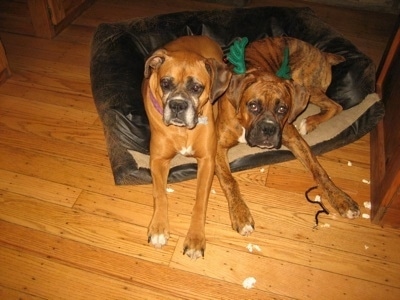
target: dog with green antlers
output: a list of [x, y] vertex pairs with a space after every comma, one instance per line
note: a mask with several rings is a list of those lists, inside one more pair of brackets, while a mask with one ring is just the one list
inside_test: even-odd
[[[297, 39], [286, 37], [276, 37], [259, 40], [247, 45], [247, 38], [240, 39], [233, 44], [227, 58], [231, 64], [235, 73], [226, 92], [218, 101], [218, 116], [216, 120], [217, 140], [216, 169], [215, 171], [228, 202], [230, 216], [233, 229], [244, 235], [250, 235], [255, 227], [254, 219], [240, 192], [238, 184], [232, 175], [229, 167], [228, 150], [239, 143], [245, 143], [252, 147], [258, 147], [264, 149], [279, 149], [283, 143], [311, 173], [322, 192], [322, 199], [327, 199], [331, 206], [343, 217], [352, 218], [358, 217], [360, 213], [359, 205], [348, 195], [335, 185], [318, 161], [299, 132], [305, 134], [313, 130], [322, 122], [329, 120], [342, 110], [341, 106], [326, 96], [325, 93], [332, 79], [331, 67], [345, 60], [342, 56], [322, 52], [311, 45]], [[310, 102], [320, 107], [320, 112], [303, 120], [298, 131], [293, 122]]]

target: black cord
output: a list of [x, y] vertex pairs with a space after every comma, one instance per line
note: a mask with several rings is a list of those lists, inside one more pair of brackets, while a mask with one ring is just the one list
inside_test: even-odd
[[319, 220], [318, 222], [318, 217], [320, 213], [324, 213], [328, 215], [329, 215], [329, 211], [326, 208], [322, 202], [323, 201], [315, 201], [310, 199], [308, 195], [311, 191], [318, 188], [318, 186], [315, 186], [310, 188], [305, 192], [305, 196], [307, 200], [307, 201], [313, 204], [319, 204], [322, 209], [318, 211], [317, 212], [315, 216], [316, 225], [313, 227], [316, 228], [318, 227]]

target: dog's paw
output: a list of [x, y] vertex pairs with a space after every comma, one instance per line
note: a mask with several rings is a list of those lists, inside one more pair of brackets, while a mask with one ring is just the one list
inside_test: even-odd
[[148, 231], [148, 242], [154, 246], [156, 248], [161, 248], [165, 245], [166, 245], [169, 238], [169, 233], [168, 224], [158, 223], [157, 224], [152, 222], [149, 226]]
[[297, 128], [299, 133], [302, 135], [306, 135], [307, 133], [306, 119], [302, 119], [302, 120]]
[[148, 237], [148, 242], [152, 244], [155, 248], [162, 248], [165, 244], [166, 246], [168, 239], [170, 237], [164, 234], [154, 234]]
[[206, 241], [204, 232], [202, 233], [196, 233], [198, 234], [188, 233], [188, 234], [185, 239], [183, 246], [183, 253], [185, 256], [185, 254], [190, 258], [195, 260], [204, 256]]
[[244, 226], [239, 233], [244, 236], [249, 236], [254, 230], [254, 225], [253, 225], [248, 224]]
[[342, 201], [339, 206], [338, 210], [342, 217], [348, 218], [349, 219], [353, 219], [359, 217], [361, 213], [360, 210], [359, 205], [352, 199], [346, 194], [345, 193]]
[[337, 190], [332, 192], [328, 195], [328, 199], [330, 203], [338, 212], [341, 216], [349, 219], [353, 219], [359, 217], [361, 213], [360, 210], [359, 206], [351, 197], [341, 190], [337, 188]]
[[253, 218], [248, 207], [247, 206], [244, 202], [241, 202], [231, 208], [230, 209], [230, 213], [232, 225], [232, 228], [242, 235], [244, 236], [248, 236], [249, 235], [253, 232], [255, 227]]
[[345, 212], [344, 217], [351, 219], [352, 219], [356, 218], [360, 216], [360, 212], [359, 208], [355, 208], [357, 209], [350, 209]]
[[315, 129], [317, 125], [312, 122], [311, 123], [310, 116], [309, 118], [303, 119], [300, 123], [298, 127], [298, 132], [302, 135], [307, 135], [307, 134]]

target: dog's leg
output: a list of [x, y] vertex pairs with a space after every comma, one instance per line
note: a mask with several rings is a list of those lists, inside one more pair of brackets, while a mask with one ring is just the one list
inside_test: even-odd
[[309, 146], [300, 135], [294, 125], [290, 124], [286, 124], [284, 128], [282, 141], [284, 145], [290, 149], [297, 159], [299, 159], [304, 166], [312, 173], [314, 179], [323, 192], [323, 196], [327, 198], [333, 208], [339, 212], [341, 216], [346, 217], [351, 219], [359, 216], [360, 212], [358, 204], [354, 200], [335, 185], [331, 180], [312, 152]]
[[205, 227], [207, 206], [213, 178], [214, 174], [215, 160], [214, 154], [210, 157], [202, 157], [197, 159], [198, 166], [197, 177], [198, 178], [197, 183], [196, 200], [193, 208], [190, 226], [183, 245], [183, 253], [190, 257], [192, 259], [196, 259], [204, 256], [205, 246], [206, 246]]
[[242, 197], [238, 184], [231, 173], [227, 154], [230, 147], [225, 147], [221, 144], [223, 139], [220, 139], [220, 142], [217, 147], [215, 173], [219, 180], [222, 189], [227, 199], [232, 228], [242, 235], [246, 236], [251, 234], [254, 230], [254, 221], [249, 209]]
[[314, 104], [320, 108], [320, 112], [317, 114], [308, 117], [302, 120], [299, 128], [299, 132], [304, 135], [312, 131], [320, 124], [329, 120], [342, 111], [342, 106], [337, 103], [325, 95], [321, 90], [315, 89], [308, 89], [311, 95], [310, 102]]
[[154, 210], [152, 219], [148, 228], [148, 239], [149, 243], [153, 244], [155, 248], [160, 248], [166, 244], [169, 237], [168, 207], [168, 201], [166, 191], [166, 187], [167, 179], [169, 168], [169, 161], [164, 158], [160, 157], [155, 158], [150, 154], [150, 166], [153, 183], [153, 188]]

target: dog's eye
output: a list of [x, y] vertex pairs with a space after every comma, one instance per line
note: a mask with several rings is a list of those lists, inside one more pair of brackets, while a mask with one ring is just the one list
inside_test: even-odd
[[283, 114], [282, 115], [287, 113], [287, 109], [288, 110], [286, 106], [279, 106], [277, 109], [277, 113], [279, 114]]
[[250, 112], [254, 113], [258, 113], [260, 110], [260, 106], [258, 102], [256, 101], [252, 101], [248, 103], [248, 108]]
[[195, 93], [199, 93], [203, 91], [203, 86], [201, 84], [195, 83], [191, 86], [191, 91]]
[[160, 85], [163, 90], [170, 90], [172, 87], [172, 83], [170, 79], [168, 78], [162, 78], [160, 81]]

